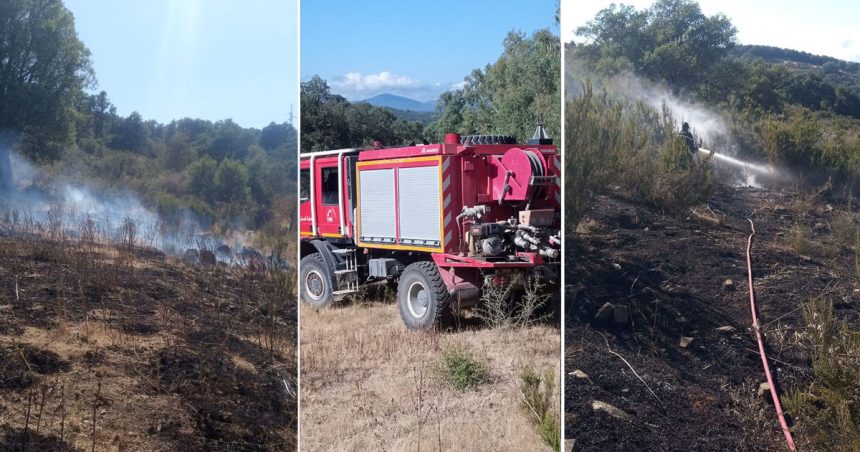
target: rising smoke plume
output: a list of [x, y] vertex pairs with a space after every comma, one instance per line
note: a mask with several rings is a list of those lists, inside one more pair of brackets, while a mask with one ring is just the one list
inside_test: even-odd
[[760, 163], [743, 160], [739, 155], [744, 155], [738, 141], [732, 134], [727, 114], [693, 99], [678, 97], [667, 85], [644, 80], [629, 72], [625, 72], [609, 77], [593, 75], [576, 64], [567, 64], [571, 70], [566, 84], [568, 97], [582, 94], [581, 87], [577, 80], [593, 80], [596, 89], [605, 91], [609, 96], [632, 103], [641, 102], [658, 111], [667, 109], [677, 124], [689, 123], [697, 142], [702, 150], [715, 151], [710, 160], [717, 174], [724, 182], [734, 185], [759, 187], [767, 183], [784, 183], [792, 179], [789, 172], [766, 163]]
[[186, 208], [178, 220], [167, 223], [155, 212], [146, 207], [132, 191], [110, 192], [82, 183], [48, 175], [14, 151], [15, 136], [4, 132], [0, 137], [0, 236], [49, 229], [66, 237], [117, 243], [132, 243], [139, 246], [153, 247], [170, 254], [185, 254], [190, 249], [220, 250], [216, 255], [217, 259], [229, 264], [238, 264], [236, 256], [246, 253], [247, 232], [232, 232], [227, 238], [209, 233], [205, 223]]

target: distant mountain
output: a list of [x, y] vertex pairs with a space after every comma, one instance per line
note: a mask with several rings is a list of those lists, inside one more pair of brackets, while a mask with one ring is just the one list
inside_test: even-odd
[[435, 110], [436, 101], [422, 102], [401, 96], [385, 93], [371, 97], [362, 101], [375, 106], [404, 111], [423, 112], [431, 112]]

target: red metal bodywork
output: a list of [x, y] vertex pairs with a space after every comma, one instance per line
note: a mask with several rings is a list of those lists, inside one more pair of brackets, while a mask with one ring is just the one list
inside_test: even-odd
[[[532, 199], [530, 208], [561, 210], [560, 163], [557, 151], [554, 145], [482, 145], [460, 144], [458, 135], [448, 134], [444, 143], [393, 148], [357, 150], [345, 155], [327, 153], [314, 158], [303, 156], [300, 162], [300, 170], [314, 170], [316, 228], [312, 223], [312, 208], [310, 198], [300, 203], [300, 232], [302, 239], [337, 238], [352, 241], [355, 246], [407, 252], [423, 251], [431, 254], [450, 286], [456, 284], [455, 269], [471, 268], [480, 270], [530, 268], [544, 264], [544, 260], [537, 253], [521, 252], [505, 260], [469, 257], [465, 234], [471, 224], [468, 220], [458, 222], [457, 217], [464, 206], [491, 205], [491, 212], [482, 221], [487, 222], [516, 218], [521, 206], [529, 192], [531, 169], [524, 167], [529, 161], [524, 155], [536, 156], [545, 170], [544, 179], [549, 179], [538, 199]], [[352, 199], [347, 160], [348, 156], [358, 169], [393, 168], [396, 181], [401, 168], [420, 166], [439, 166], [441, 193], [441, 217], [443, 241], [438, 247], [413, 246], [401, 243], [399, 223], [395, 217], [397, 235], [395, 243], [384, 245], [370, 245], [360, 242], [350, 212], [342, 206], [326, 203], [321, 195], [326, 181], [323, 173], [326, 169], [337, 168], [340, 161], [340, 200]], [[509, 188], [505, 197], [506, 203], [499, 203], [507, 170], [513, 173], [508, 179]], [[393, 187], [396, 205], [399, 194], [396, 182]]]

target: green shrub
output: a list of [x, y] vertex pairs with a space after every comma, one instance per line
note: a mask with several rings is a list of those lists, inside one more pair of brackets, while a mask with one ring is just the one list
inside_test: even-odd
[[836, 319], [831, 302], [820, 298], [809, 303], [804, 310], [804, 319], [811, 352], [814, 380], [806, 390], [792, 390], [784, 400], [788, 411], [797, 421], [796, 429], [802, 441], [809, 443], [808, 450], [860, 450], [860, 381], [857, 377], [860, 373], [860, 333], [852, 329], [844, 322]]
[[801, 255], [809, 256], [813, 250], [813, 244], [810, 238], [810, 233], [807, 227], [800, 224], [796, 224], [791, 227], [786, 235], [789, 244], [795, 252]]
[[531, 367], [527, 365], [520, 374], [521, 408], [537, 427], [542, 440], [556, 451], [560, 450], [561, 435], [559, 414], [555, 402], [555, 383], [553, 370], [548, 368], [541, 374]]
[[823, 133], [820, 125], [809, 111], [804, 111], [794, 115], [788, 120], [784, 120], [773, 117], [764, 120], [762, 130], [762, 137], [765, 151], [771, 161], [787, 165], [793, 168], [807, 168], [816, 166], [821, 162], [822, 156], [821, 141]]
[[442, 350], [440, 358], [438, 363], [439, 369], [445, 380], [458, 390], [463, 391], [474, 389], [481, 385], [490, 381], [490, 377], [488, 367], [485, 361], [481, 359], [463, 346], [449, 346]]
[[542, 440], [555, 451], [559, 452], [561, 447], [561, 431], [559, 419], [555, 414], [551, 416], [545, 416], [540, 424], [540, 435]]

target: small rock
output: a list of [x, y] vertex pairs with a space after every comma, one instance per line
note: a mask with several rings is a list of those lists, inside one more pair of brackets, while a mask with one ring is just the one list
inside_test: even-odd
[[777, 214], [785, 213], [787, 209], [784, 206], [780, 205], [775, 205], [773, 209], [773, 212]]
[[735, 284], [733, 280], [731, 279], [726, 279], [723, 284], [723, 289], [727, 291], [731, 291], [735, 289]]
[[608, 320], [613, 314], [613, 306], [610, 302], [605, 302], [598, 310], [594, 317], [597, 320]]
[[854, 289], [852, 293], [853, 293], [853, 298], [856, 300], [860, 300], [860, 289]]
[[646, 232], [650, 231], [650, 228], [649, 227], [645, 227], [644, 230]]
[[813, 227], [813, 231], [818, 232], [819, 232], [823, 231], [827, 229], [827, 227], [824, 223], [820, 222], [816, 222]]
[[571, 376], [582, 379], [586, 379], [589, 378], [588, 374], [581, 370], [577, 369], [570, 373]]
[[617, 270], [621, 270], [621, 268], [622, 268], [620, 264], [616, 263], [612, 263], [612, 266]]
[[762, 382], [759, 386], [757, 393], [758, 397], [765, 399], [769, 398], [770, 391], [770, 387], [768, 383], [766, 382]]
[[596, 411], [603, 411], [611, 416], [619, 419], [628, 420], [629, 416], [626, 412], [616, 407], [604, 402], [595, 400], [592, 404], [592, 408]]
[[727, 325], [728, 326], [723, 326], [716, 328], [716, 331], [730, 333], [735, 331], [735, 329], [733, 326]]
[[680, 338], [680, 346], [683, 348], [687, 348], [694, 339], [693, 337], [687, 337], [685, 336]]
[[690, 293], [688, 289], [679, 285], [673, 283], [669, 281], [663, 281], [660, 285], [661, 290], [670, 295], [677, 296], [688, 296]]

